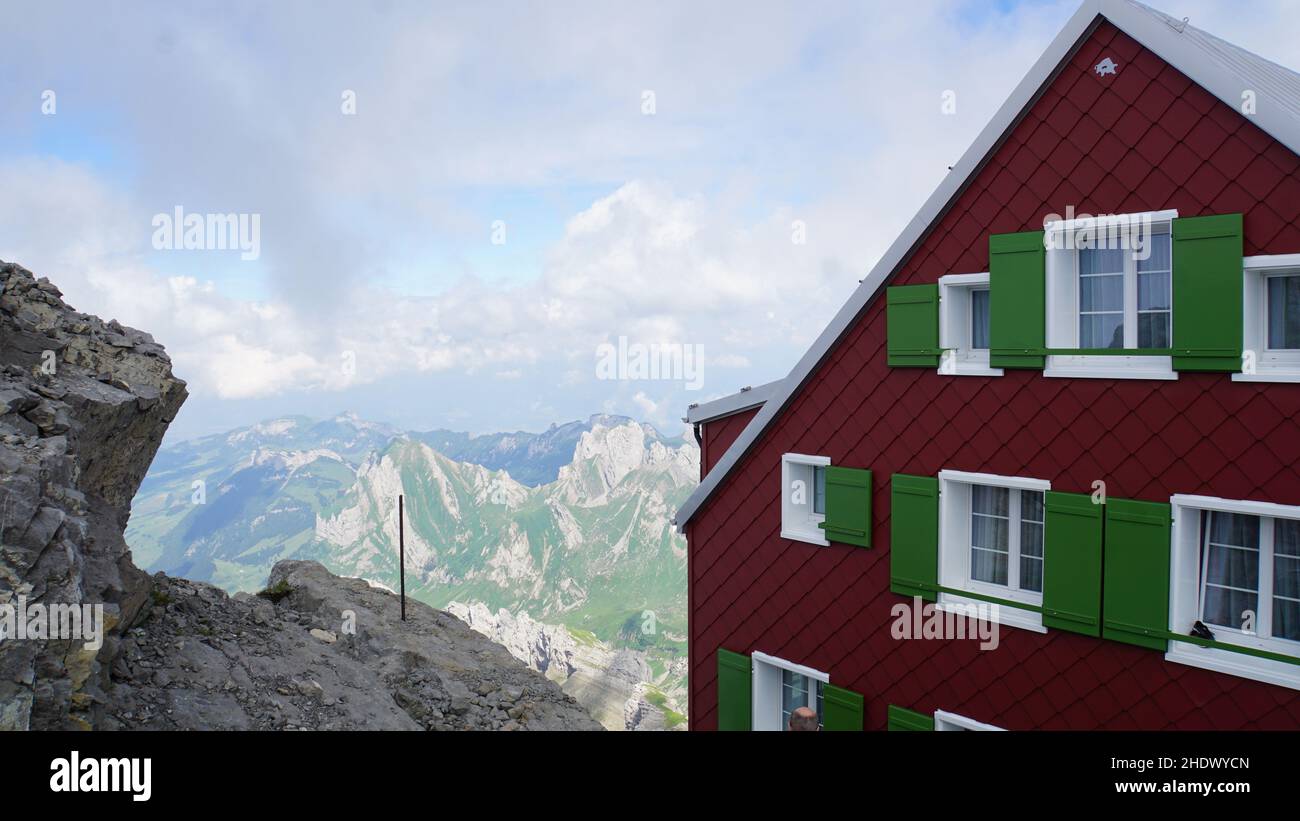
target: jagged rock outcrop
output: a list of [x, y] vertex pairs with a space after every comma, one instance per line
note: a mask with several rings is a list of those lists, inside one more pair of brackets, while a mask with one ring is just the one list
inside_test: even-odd
[[0, 263], [0, 606], [27, 603], [103, 604], [105, 635], [98, 649], [81, 641], [10, 637], [0, 642], [0, 729], [91, 728], [105, 699], [109, 664], [119, 648], [121, 626], [137, 617], [145, 603], [150, 579], [132, 564], [123, 536], [131, 501], [168, 427], [186, 396], [185, 383], [172, 375], [170, 359], [149, 334], [75, 311], [64, 303], [57, 288], [17, 265]]
[[[624, 723], [629, 730], [644, 731], [658, 731], [669, 729], [663, 709], [655, 705], [651, 700], [651, 694], [647, 684], [639, 683], [632, 696], [625, 702], [624, 713]], [[680, 729], [685, 729], [685, 725], [677, 725]]]
[[504, 647], [516, 658], [555, 681], [562, 683], [577, 671], [580, 663], [599, 663], [600, 659], [579, 658], [582, 648], [565, 626], [544, 624], [533, 620], [526, 612], [515, 616], [503, 608], [494, 614], [482, 601], [469, 604], [452, 602], [447, 605], [447, 612], [464, 622], [470, 627]]
[[281, 561], [273, 569], [267, 591], [257, 595], [238, 593], [232, 599], [216, 586], [155, 575], [153, 614], [126, 634], [113, 674], [114, 684], [104, 721], [106, 727], [158, 729], [276, 729], [597, 730], [602, 729], [571, 696], [451, 615], [408, 599], [406, 622], [401, 622], [399, 597], [364, 580], [336, 577], [317, 562]]
[[[600, 725], [559, 688], [453, 617], [411, 600], [403, 623], [396, 595], [358, 579], [340, 579], [315, 562], [282, 562], [273, 567], [266, 599], [241, 593], [232, 599], [212, 585], [145, 574], [134, 565], [123, 535], [133, 498], [186, 392], [163, 349], [147, 334], [71, 310], [54, 286], [16, 265], [0, 263], [0, 729], [306, 729], [600, 729]], [[54, 605], [102, 607], [103, 629], [57, 630], [29, 630], [25, 613]], [[267, 455], [278, 467], [293, 469], [279, 454]]]
[[571, 695], [606, 728], [611, 730], [686, 729], [683, 717], [673, 712], [671, 701], [649, 683], [655, 678], [644, 652], [628, 649], [615, 649], [589, 635], [578, 639], [565, 626], [539, 623], [525, 613], [513, 614], [503, 608], [493, 612], [481, 602], [468, 603], [451, 602], [446, 611], [506, 649], [516, 658], [560, 684], [564, 692]]

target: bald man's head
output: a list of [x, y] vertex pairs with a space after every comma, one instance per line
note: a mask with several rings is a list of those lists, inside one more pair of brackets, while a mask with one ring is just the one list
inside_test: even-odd
[[797, 708], [792, 712], [789, 721], [789, 729], [792, 731], [818, 731], [818, 718], [816, 712], [807, 706]]

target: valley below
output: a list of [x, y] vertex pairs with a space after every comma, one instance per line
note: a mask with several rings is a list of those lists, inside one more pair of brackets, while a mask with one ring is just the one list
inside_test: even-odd
[[344, 414], [328, 420], [288, 417], [161, 448], [134, 499], [126, 536], [137, 564], [148, 571], [214, 584], [231, 593], [261, 591], [273, 566], [281, 560], [315, 560], [337, 575], [357, 577], [394, 590], [398, 587], [398, 495], [404, 496], [407, 595], [454, 615], [571, 694], [608, 730], [669, 730], [686, 728], [685, 542], [668, 521], [698, 480], [699, 452], [693, 441], [667, 437], [626, 417], [599, 415], [544, 431], [471, 436], [450, 431], [406, 432]]

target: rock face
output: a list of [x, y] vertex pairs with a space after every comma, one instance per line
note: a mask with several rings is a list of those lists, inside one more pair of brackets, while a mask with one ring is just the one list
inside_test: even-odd
[[576, 672], [581, 661], [579, 657], [581, 650], [579, 644], [565, 627], [537, 622], [524, 613], [515, 616], [503, 608], [494, 614], [483, 602], [471, 603], [452, 602], [446, 608], [447, 612], [464, 622], [473, 629], [506, 648], [514, 657], [553, 680], [563, 682]]
[[[314, 561], [275, 564], [265, 596], [228, 595], [211, 585], [146, 574], [135, 566], [123, 536], [134, 495], [186, 393], [163, 349], [147, 334], [71, 310], [55, 287], [15, 265], [0, 263], [0, 729], [348, 729], [601, 729], [569, 695], [455, 618], [411, 600], [402, 623], [397, 596], [362, 580], [335, 577]], [[74, 636], [27, 629], [23, 612], [55, 605], [102, 606], [103, 630]]]
[[112, 672], [114, 684], [102, 726], [171, 730], [222, 729], [597, 730], [602, 729], [572, 697], [449, 614], [408, 599], [406, 623], [401, 622], [398, 597], [363, 580], [336, 577], [317, 562], [282, 561], [273, 568], [267, 592], [229, 597], [218, 587], [155, 575], [152, 616], [126, 634]]
[[513, 614], [503, 608], [494, 613], [482, 602], [465, 603], [451, 602], [446, 611], [509, 651], [513, 656], [557, 683], [606, 728], [611, 730], [686, 729], [684, 717], [672, 709], [676, 704], [651, 681], [656, 679], [644, 652], [628, 649], [615, 649], [591, 636], [577, 637], [562, 625], [543, 624], [532, 619], [525, 613]]
[[84, 728], [93, 726], [106, 696], [109, 666], [119, 647], [121, 626], [136, 618], [146, 602], [150, 579], [132, 564], [123, 536], [131, 501], [166, 430], [186, 396], [185, 383], [173, 377], [169, 358], [148, 334], [71, 310], [54, 286], [17, 265], [0, 263], [0, 605], [17, 606], [18, 601], [103, 605], [106, 636], [97, 651], [80, 641], [31, 639], [0, 641], [0, 729]]

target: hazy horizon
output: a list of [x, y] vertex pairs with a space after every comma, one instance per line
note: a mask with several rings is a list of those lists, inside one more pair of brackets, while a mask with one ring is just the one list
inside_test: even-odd
[[505, 428], [476, 431], [442, 426], [421, 426], [409, 427], [392, 423], [384, 419], [372, 418], [345, 407], [333, 413], [320, 414], [298, 413], [274, 414], [254, 421], [226, 426], [219, 426], [213, 430], [175, 436], [170, 428], [163, 441], [163, 448], [286, 419], [301, 419], [313, 423], [319, 423], [349, 416], [353, 416], [365, 423], [381, 424], [392, 428], [399, 433], [430, 433], [438, 431], [467, 435], [471, 439], [511, 434], [540, 435], [549, 430], [571, 424], [584, 424], [600, 414], [628, 419], [635, 423], [649, 426], [667, 440], [683, 439], [693, 441], [690, 435], [690, 426], [679, 422], [681, 431], [666, 430], [652, 422], [625, 414], [610, 414], [599, 412], [580, 417], [553, 421], [542, 428]]

